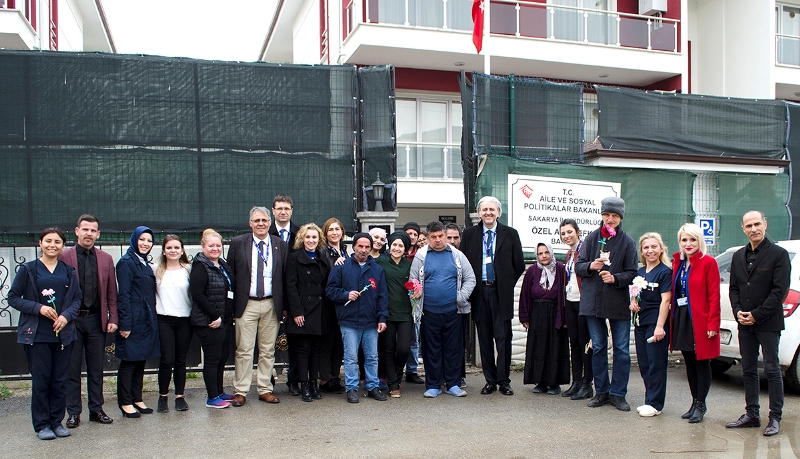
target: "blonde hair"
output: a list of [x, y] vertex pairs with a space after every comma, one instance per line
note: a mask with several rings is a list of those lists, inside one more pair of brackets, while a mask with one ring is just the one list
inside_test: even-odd
[[656, 232], [647, 232], [640, 237], [638, 242], [638, 246], [639, 250], [640, 260], [642, 264], [646, 265], [646, 260], [642, 252], [642, 246], [643, 242], [647, 239], [655, 239], [662, 251], [660, 258], [660, 262], [666, 265], [670, 265], [669, 259], [667, 255], [668, 248], [664, 243], [662, 238], [660, 234]]
[[[677, 237], [680, 245], [681, 233], [685, 234], [694, 238], [698, 241], [699, 247], [699, 251], [704, 257], [707, 253], [707, 247], [702, 233], [702, 229], [697, 225], [693, 223], [686, 223], [678, 230]], [[684, 252], [682, 248], [680, 249], [681, 259], [685, 259], [686, 254]]]
[[222, 242], [222, 236], [217, 232], [213, 229], [209, 228], [205, 230], [204, 230], [202, 234], [201, 241], [201, 246], [205, 247], [207, 243], [209, 238], [214, 237], [220, 238], [220, 242]]
[[314, 230], [318, 232], [319, 238], [318, 248], [323, 246], [327, 243], [326, 238], [322, 231], [320, 227], [314, 223], [308, 223], [301, 226], [297, 233], [294, 246], [294, 249], [299, 249], [304, 248], [304, 240], [306, 233], [310, 230]]

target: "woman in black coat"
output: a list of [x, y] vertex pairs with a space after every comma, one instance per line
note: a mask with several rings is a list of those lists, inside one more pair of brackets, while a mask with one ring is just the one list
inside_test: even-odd
[[206, 406], [210, 408], [228, 408], [234, 396], [224, 393], [223, 385], [224, 367], [228, 357], [234, 333], [233, 325], [235, 280], [230, 268], [222, 257], [222, 237], [212, 229], [206, 229], [203, 233], [201, 240], [202, 253], [197, 254], [193, 261], [189, 285], [192, 307], [190, 319], [196, 334], [200, 340], [204, 356], [203, 376], [207, 391]]
[[[332, 302], [328, 302], [323, 311], [323, 319], [329, 326], [327, 332], [323, 332], [320, 341], [320, 357], [319, 388], [322, 392], [331, 393], [344, 393], [344, 388], [339, 377], [344, 353], [342, 337], [336, 314], [335, 307]], [[321, 251], [321, 258], [326, 262], [329, 272], [333, 270], [334, 266], [343, 264], [349, 256], [343, 240], [345, 234], [343, 225], [337, 218], [329, 218], [322, 227], [322, 231], [326, 244], [320, 243]]]
[[294, 252], [289, 255], [286, 268], [286, 287], [290, 318], [287, 322], [287, 333], [293, 335], [290, 342], [297, 345], [297, 359], [298, 379], [301, 384], [302, 400], [308, 402], [321, 397], [317, 383], [320, 358], [320, 339], [323, 331], [327, 332], [329, 325], [323, 318], [323, 312], [326, 308], [327, 297], [325, 291], [328, 274], [328, 266], [321, 256], [320, 247], [326, 243], [321, 230], [315, 223], [309, 223], [300, 227], [296, 239]]
[[143, 379], [146, 360], [160, 357], [160, 346], [156, 308], [156, 287], [155, 274], [146, 259], [153, 245], [153, 231], [144, 225], [136, 228], [131, 236], [129, 249], [116, 265], [118, 286], [119, 293], [117, 303], [120, 324], [118, 333], [115, 338], [115, 355], [121, 360], [118, 372], [117, 393], [120, 408], [124, 417], [134, 418], [154, 412], [142, 402]]

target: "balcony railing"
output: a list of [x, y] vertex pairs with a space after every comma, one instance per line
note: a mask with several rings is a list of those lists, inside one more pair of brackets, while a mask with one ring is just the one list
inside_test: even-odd
[[[492, 0], [490, 6], [490, 33], [496, 35], [620, 47], [654, 50], [676, 53], [678, 49], [678, 36], [679, 20], [654, 17], [608, 11], [512, 0]], [[343, 30], [345, 39], [359, 22], [388, 24], [406, 27], [445, 30], [471, 31], [473, 27], [471, 15], [472, 0], [350, 0], [345, 7]]]
[[398, 179], [439, 181], [446, 180], [463, 180], [463, 171], [461, 163], [461, 150], [460, 145], [454, 144], [422, 142], [409, 143], [405, 142], [397, 142], [397, 171]]
[[787, 35], [783, 34], [776, 34], [776, 60], [777, 64], [795, 66], [800, 66], [800, 36]]

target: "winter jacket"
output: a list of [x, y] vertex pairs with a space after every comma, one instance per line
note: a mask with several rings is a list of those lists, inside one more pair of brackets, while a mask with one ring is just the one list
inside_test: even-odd
[[[133, 248], [129, 248], [127, 252], [118, 262], [116, 266], [119, 289], [118, 298], [119, 330], [115, 336], [115, 354], [120, 360], [139, 361], [160, 357], [160, 347], [157, 316], [155, 305], [156, 300], [155, 296], [156, 287], [155, 276], [150, 265], [142, 262], [140, 257]], [[128, 338], [123, 338], [119, 332], [130, 331]]]
[[[457, 306], [459, 314], [467, 314], [471, 312], [470, 296], [476, 285], [476, 276], [466, 256], [461, 252], [449, 244], [447, 244], [444, 250], [451, 252], [456, 266], [457, 274]], [[412, 263], [409, 279], [411, 280], [417, 279], [423, 287], [423, 295], [419, 299], [419, 306], [424, 312], [424, 303], [425, 261], [429, 246], [425, 246], [418, 250]]]
[[[286, 268], [286, 294], [289, 311], [286, 323], [287, 333], [319, 335], [329, 332], [329, 326], [323, 313], [327, 310], [329, 301], [325, 292], [328, 276], [328, 267], [318, 250], [315, 259], [310, 258], [304, 250], [297, 250], [289, 255]], [[299, 316], [304, 316], [305, 321], [303, 327], [297, 326], [293, 319]]]
[[[388, 316], [388, 293], [384, 272], [370, 255], [362, 267], [354, 257], [348, 258], [343, 265], [335, 266], [329, 277], [326, 291], [328, 298], [334, 302], [340, 326], [351, 328], [363, 329], [375, 326], [379, 323], [385, 323]], [[360, 297], [346, 305], [350, 291], [360, 292], [365, 286], [369, 286], [362, 292]], [[374, 288], [370, 285], [374, 282]]]
[[193, 259], [189, 290], [192, 300], [191, 323], [197, 326], [207, 326], [222, 316], [222, 323], [230, 326], [233, 322], [234, 299], [228, 297], [228, 291], [235, 291], [235, 281], [230, 268], [224, 260], [220, 258], [218, 262], [226, 271], [232, 285], [229, 285], [227, 279], [220, 268], [216, 266], [203, 254], [199, 253]]

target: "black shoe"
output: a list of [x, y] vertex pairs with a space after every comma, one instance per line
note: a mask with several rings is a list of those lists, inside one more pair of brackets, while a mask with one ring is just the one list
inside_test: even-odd
[[68, 419], [66, 423], [66, 427], [70, 429], [79, 427], [81, 421], [80, 419], [80, 415], [78, 414], [72, 414], [74, 415], [69, 415]]
[[359, 395], [357, 389], [352, 389], [348, 391], [347, 392], [347, 399], [348, 403], [358, 403], [359, 401]]
[[495, 384], [487, 382], [480, 392], [481, 394], [486, 395], [490, 394], [497, 390], [497, 386]]
[[603, 394], [598, 394], [588, 402], [587, 406], [592, 407], [600, 407], [609, 403], [609, 393]]
[[113, 423], [113, 419], [108, 416], [103, 410], [98, 411], [90, 413], [89, 418], [90, 422], [95, 422], [103, 424], [109, 424]]
[[548, 389], [547, 386], [546, 386], [539, 384], [532, 389], [533, 394], [534, 393], [543, 393], [547, 392]]
[[[153, 408], [139, 406], [135, 401], [133, 404], [134, 407], [139, 413], [144, 414], [150, 414], [154, 412]], [[143, 402], [138, 402], [141, 403]]]
[[119, 407], [122, 413], [123, 417], [130, 418], [138, 418], [142, 415], [137, 411], [132, 412], [134, 413], [129, 413], [124, 410], [121, 405]]
[[289, 395], [293, 396], [297, 396], [301, 395], [301, 391], [298, 385], [296, 384], [287, 384], [288, 388]]
[[461, 378], [461, 379], [458, 385], [459, 385], [459, 388], [464, 389], [467, 387], [467, 382], [466, 384], [465, 378]]
[[571, 400], [581, 400], [588, 399], [592, 398], [594, 394], [591, 383], [583, 383], [577, 392], [571, 396]]
[[692, 404], [688, 411], [682, 415], [681, 416], [682, 419], [690, 419], [696, 407], [696, 400], [693, 400]]
[[309, 382], [301, 382], [301, 386], [300, 388], [302, 401], [307, 402], [311, 402], [313, 401], [310, 389], [310, 385]]
[[424, 380], [422, 378], [421, 379], [417, 373], [407, 373], [406, 376], [406, 382], [412, 383], [415, 384], [424, 384]]
[[175, 400], [175, 409], [178, 411], [186, 411], [190, 408], [189, 407], [184, 397], [176, 397]]
[[387, 397], [382, 393], [378, 387], [374, 388], [368, 392], [368, 396], [378, 401], [386, 401]]
[[322, 399], [322, 397], [316, 380], [314, 380], [309, 382], [311, 396], [313, 400], [318, 400]]
[[168, 397], [166, 396], [159, 396], [157, 404], [157, 412], [161, 413], [165, 413], [169, 412], [168, 403]]
[[626, 412], [632, 409], [623, 396], [609, 395], [608, 398], [608, 402], [616, 408], [621, 411], [626, 411]]
[[702, 421], [705, 413], [706, 413], [707, 409], [705, 402], [696, 401], [695, 405], [695, 409], [689, 419], [688, 423], [698, 423]]
[[752, 416], [746, 413], [737, 420], [726, 424], [726, 428], [738, 428], [757, 427], [761, 426], [760, 420], [757, 416]]
[[578, 392], [581, 387], [581, 385], [579, 381], [573, 381], [572, 385], [565, 391], [561, 393], [562, 397], [570, 397], [576, 393]]
[[547, 394], [552, 395], [556, 395], [562, 392], [560, 386], [552, 386], [554, 387], [550, 387], [547, 391]]
[[514, 395], [514, 393], [510, 386], [510, 382], [504, 382], [506, 383], [501, 383], [499, 386], [499, 391], [501, 394], [509, 396]]
[[772, 436], [778, 434], [780, 431], [780, 424], [778, 420], [774, 419], [770, 419], [770, 420], [766, 428], [764, 429], [763, 434], [765, 436]]

